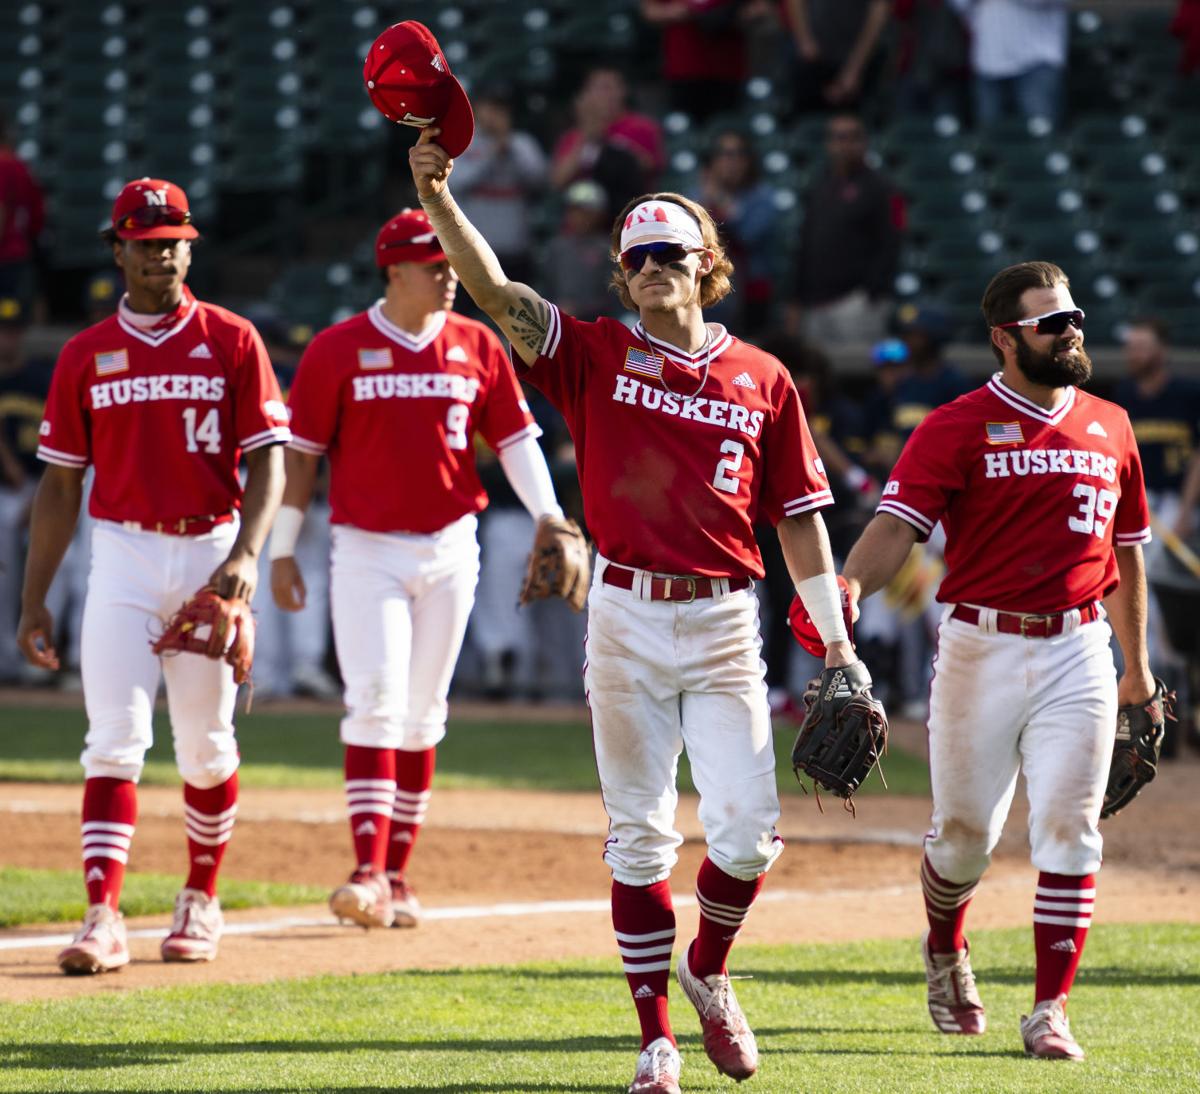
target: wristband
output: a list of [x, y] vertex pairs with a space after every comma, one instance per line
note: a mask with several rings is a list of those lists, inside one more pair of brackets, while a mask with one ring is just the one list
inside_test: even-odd
[[268, 549], [268, 557], [270, 561], [294, 556], [296, 545], [304, 518], [304, 511], [297, 507], [283, 504], [277, 512], [271, 533]]
[[842, 604], [842, 595], [834, 574], [829, 571], [806, 579], [796, 584], [796, 590], [822, 641], [827, 648], [836, 643], [849, 641]]

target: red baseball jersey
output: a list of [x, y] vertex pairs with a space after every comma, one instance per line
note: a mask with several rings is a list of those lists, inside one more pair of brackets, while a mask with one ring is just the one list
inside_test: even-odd
[[1060, 407], [1048, 412], [1004, 385], [997, 374], [986, 385], [931, 412], [909, 439], [884, 489], [877, 511], [889, 513], [914, 526], [923, 542], [940, 520], [945, 528], [947, 572], [937, 599], [1013, 612], [1047, 614], [1073, 609], [1110, 594], [1120, 582], [1113, 548], [1150, 542], [1149, 518], [1140, 459], [1128, 417], [1119, 406], [1072, 387]]
[[77, 334], [64, 346], [55, 368], [41, 430], [39, 457], [48, 463], [80, 468], [93, 465], [96, 472], [88, 511], [97, 519], [149, 523], [225, 513], [240, 506], [242, 491], [237, 472], [241, 453], [290, 439], [286, 409], [263, 342], [251, 322], [222, 308], [195, 300], [185, 287], [183, 303], [167, 323], [148, 331], [131, 324], [121, 312]]
[[832, 504], [832, 495], [790, 375], [777, 359], [732, 337], [720, 326], [711, 327], [709, 348], [692, 355], [649, 336], [639, 324], [631, 330], [612, 318], [583, 323], [553, 306], [544, 352], [526, 374], [563, 413], [574, 439], [587, 525], [602, 555], [617, 563], [663, 573], [762, 577], [763, 569], [752, 527], [761, 514], [773, 522]]
[[391, 324], [378, 304], [320, 333], [303, 354], [290, 394], [294, 448], [312, 455], [328, 454], [331, 467], [331, 520], [369, 531], [429, 534], [488, 504], [475, 464], [474, 441], [477, 432], [498, 452], [524, 438], [541, 436], [500, 340], [484, 324], [445, 312], [417, 336]]

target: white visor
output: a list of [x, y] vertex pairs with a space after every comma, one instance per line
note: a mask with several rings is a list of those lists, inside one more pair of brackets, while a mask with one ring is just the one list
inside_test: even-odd
[[685, 209], [673, 202], [648, 201], [638, 205], [626, 218], [621, 232], [620, 247], [622, 254], [634, 246], [655, 242], [675, 243], [690, 249], [705, 249], [699, 225]]

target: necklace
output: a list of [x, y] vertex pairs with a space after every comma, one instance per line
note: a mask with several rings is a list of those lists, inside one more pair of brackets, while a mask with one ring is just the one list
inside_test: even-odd
[[[694, 391], [689, 394], [673, 391], [666, 382], [662, 370], [658, 373], [657, 378], [660, 386], [665, 393], [686, 399], [695, 398], [706, 385], [710, 370], [711, 360], [712, 332], [706, 323], [706, 340], [704, 346], [705, 357], [702, 375], [699, 384]], [[642, 336], [652, 355], [660, 355], [643, 328], [642, 329]], [[666, 362], [665, 354], [661, 354], [664, 359], [664, 367]]]

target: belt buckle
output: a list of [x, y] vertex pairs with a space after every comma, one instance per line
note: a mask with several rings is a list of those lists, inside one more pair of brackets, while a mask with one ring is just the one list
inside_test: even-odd
[[[694, 576], [678, 577], [671, 577], [669, 576], [664, 578], [665, 583], [664, 594], [664, 599], [677, 603], [691, 603], [695, 601], [696, 597], [696, 579]], [[672, 587], [675, 582], [688, 583], [689, 588], [688, 590], [689, 594], [687, 599], [682, 600], [676, 599], [671, 596]]]
[[[1053, 616], [1049, 615], [1043, 615], [1031, 614], [1031, 615], [1020, 615], [1020, 634], [1022, 638], [1035, 637], [1050, 637], [1049, 626]], [[1032, 635], [1027, 632], [1026, 628], [1035, 624], [1044, 624], [1045, 628], [1045, 632], [1040, 635]]]

